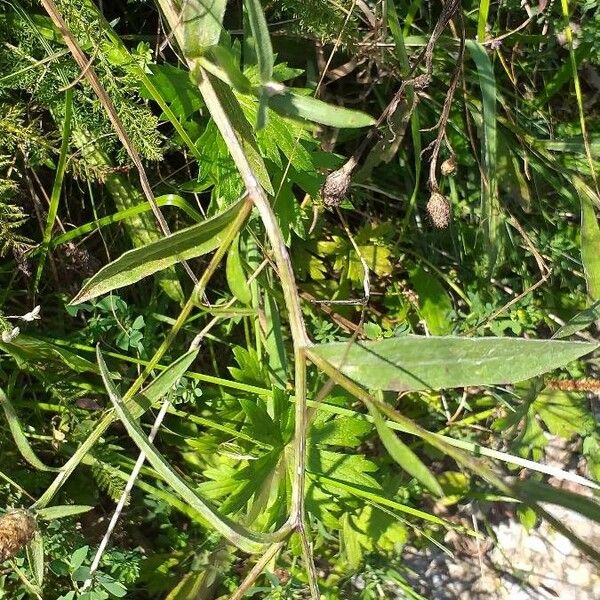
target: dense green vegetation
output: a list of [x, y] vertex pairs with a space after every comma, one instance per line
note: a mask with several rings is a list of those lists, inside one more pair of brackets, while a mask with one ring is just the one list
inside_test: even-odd
[[[487, 524], [465, 525], [458, 508], [501, 502], [529, 529], [543, 518], [597, 562], [600, 554], [547, 511], [548, 504], [563, 505], [599, 522], [600, 431], [587, 394], [598, 392], [596, 323], [600, 317], [600, 193], [597, 180], [600, 11], [595, 2], [469, 2], [277, 0], [207, 0], [1, 0], [0, 5], [0, 557], [0, 597], [12, 599], [201, 598], [420, 598], [407, 579], [402, 547], [444, 546], [449, 529], [466, 538], [479, 536]], [[549, 469], [544, 448], [555, 437], [569, 440], [579, 460], [579, 469]]]

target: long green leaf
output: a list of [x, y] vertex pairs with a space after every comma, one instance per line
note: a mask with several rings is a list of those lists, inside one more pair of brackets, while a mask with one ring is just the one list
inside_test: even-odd
[[[72, 240], [86, 235], [106, 226], [135, 216], [152, 210], [147, 201], [141, 203], [131, 207], [91, 221], [57, 236], [51, 240], [50, 245], [53, 248]], [[166, 206], [174, 206], [180, 209], [194, 221], [198, 223], [203, 221], [204, 217], [190, 206], [182, 197], [175, 194], [166, 194], [155, 199], [157, 206], [161, 207]], [[32, 256], [36, 255], [36, 251], [32, 251]]]
[[588, 194], [587, 194], [578, 189], [581, 203], [581, 257], [585, 275], [588, 295], [592, 301], [600, 300], [600, 227], [599, 227], [593, 204]]
[[19, 451], [25, 460], [35, 468], [42, 471], [59, 471], [59, 469], [50, 467], [44, 464], [37, 456], [31, 447], [21, 427], [17, 414], [8, 398], [0, 387], [0, 401], [12, 435], [16, 445]]
[[27, 544], [26, 553], [30, 569], [33, 574], [36, 585], [40, 588], [43, 586], [45, 561], [44, 558], [44, 544], [42, 535], [39, 530], [34, 533], [32, 540]]
[[554, 333], [553, 339], [561, 339], [572, 335], [579, 332], [600, 319], [600, 300], [597, 300], [588, 308], [578, 313]]
[[162, 238], [145, 246], [128, 251], [104, 267], [89, 280], [71, 302], [71, 304], [78, 304], [119, 288], [135, 283], [141, 279], [175, 264], [207, 253], [219, 247], [239, 209], [241, 203], [237, 202], [225, 211], [210, 219]]
[[562, 489], [556, 488], [549, 485], [532, 480], [526, 480], [522, 481], [517, 481], [514, 485], [515, 489], [521, 492], [522, 496], [527, 498], [534, 502], [540, 502], [549, 503], [561, 506], [583, 515], [594, 522], [600, 523], [600, 504], [591, 498]]
[[274, 63], [273, 51], [266, 21], [260, 0], [245, 0], [244, 4], [247, 10], [247, 14], [255, 45], [260, 75], [262, 83], [267, 83], [272, 79]]
[[229, 519], [221, 515], [211, 506], [204, 501], [174, 470], [149, 440], [124, 403], [113, 383], [101, 353], [98, 347], [97, 355], [98, 363], [103, 381], [116, 412], [132, 440], [145, 455], [150, 464], [178, 495], [196, 510], [220, 533], [241, 550], [250, 553], [256, 553], [265, 549], [265, 542], [261, 540], [259, 535], [246, 530]]
[[380, 438], [383, 444], [390, 455], [400, 466], [404, 470], [415, 478], [434, 494], [440, 497], [444, 495], [443, 490], [433, 474], [431, 472], [411, 449], [403, 443], [400, 439], [390, 428], [375, 405], [371, 403], [367, 403], [367, 407], [371, 415]]
[[482, 152], [486, 178], [482, 178], [481, 189], [482, 221], [489, 261], [489, 272], [493, 269], [498, 253], [499, 204], [497, 180], [497, 140], [496, 117], [496, 87], [494, 69], [489, 57], [484, 47], [474, 40], [467, 40], [466, 45], [476, 65], [482, 97], [483, 141]]
[[95, 507], [86, 505], [61, 505], [40, 509], [35, 513], [38, 519], [49, 521], [77, 515], [91, 510]]
[[376, 121], [369, 115], [362, 112], [332, 105], [312, 97], [300, 95], [286, 91], [269, 97], [269, 106], [274, 110], [284, 116], [300, 118], [337, 128], [358, 128], [372, 126]]
[[348, 349], [348, 343], [334, 343], [315, 345], [311, 350], [353, 380], [370, 389], [405, 391], [427, 389], [438, 389], [478, 385], [507, 384], [525, 380], [564, 365], [596, 349], [599, 344], [591, 343], [505, 338], [424, 337], [411, 335], [371, 342], [357, 342]]

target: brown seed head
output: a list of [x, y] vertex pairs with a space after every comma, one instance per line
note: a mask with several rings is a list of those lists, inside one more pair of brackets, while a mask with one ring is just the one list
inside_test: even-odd
[[451, 156], [443, 162], [440, 169], [443, 176], [451, 176], [455, 174], [456, 170], [456, 160], [455, 156]]
[[31, 541], [37, 529], [35, 518], [28, 511], [21, 509], [16, 509], [8, 512], [0, 517], [0, 563], [9, 558], [14, 556], [27, 544]]
[[350, 174], [346, 168], [343, 167], [329, 174], [321, 190], [322, 197], [325, 205], [329, 207], [339, 206], [347, 192], [350, 186], [351, 180]]
[[426, 206], [426, 208], [432, 224], [435, 228], [442, 229], [446, 228], [448, 226], [450, 219], [451, 207], [448, 198], [437, 192], [432, 193]]

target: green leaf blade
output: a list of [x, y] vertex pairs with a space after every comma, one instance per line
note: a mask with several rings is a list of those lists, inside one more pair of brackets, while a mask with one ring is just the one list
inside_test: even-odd
[[237, 202], [226, 210], [212, 218], [172, 234], [142, 247], [127, 251], [118, 258], [101, 269], [86, 283], [71, 302], [72, 306], [81, 303], [116, 289], [129, 285], [179, 262], [205, 254], [217, 248], [225, 237], [229, 226], [239, 211], [241, 203]]
[[400, 439], [388, 426], [378, 409], [374, 404], [370, 403], [367, 406], [372, 417], [379, 436], [383, 444], [390, 455], [399, 466], [416, 479], [435, 495], [439, 497], [444, 495], [443, 490], [433, 474], [410, 448], [400, 440]]
[[311, 352], [326, 360], [351, 379], [370, 389], [405, 391], [499, 384], [509, 384], [528, 379], [564, 365], [598, 348], [597, 343], [571, 342], [514, 338], [494, 338], [426, 337], [410, 335], [371, 342], [357, 342], [348, 349], [348, 344], [343, 342], [317, 345], [311, 348]]
[[375, 120], [369, 115], [362, 112], [331, 105], [315, 98], [308, 96], [303, 96], [287, 91], [269, 97], [269, 106], [274, 110], [284, 116], [299, 118], [338, 128], [360, 128], [375, 125]]

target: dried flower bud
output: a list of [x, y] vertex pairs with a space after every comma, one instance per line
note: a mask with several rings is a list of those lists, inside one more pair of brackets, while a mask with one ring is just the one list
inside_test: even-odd
[[321, 190], [321, 194], [325, 205], [329, 207], [339, 206], [347, 192], [350, 186], [351, 180], [350, 174], [345, 164], [343, 167], [329, 174]]
[[438, 192], [432, 193], [426, 206], [432, 225], [436, 228], [443, 229], [447, 227], [450, 220], [451, 207], [447, 198]]
[[0, 563], [9, 558], [14, 556], [26, 545], [31, 541], [37, 529], [36, 521], [32, 515], [28, 511], [21, 509], [16, 509], [8, 512], [0, 517]]
[[454, 155], [452, 155], [442, 163], [441, 168], [441, 174], [444, 176], [453, 176], [456, 171], [456, 159]]

